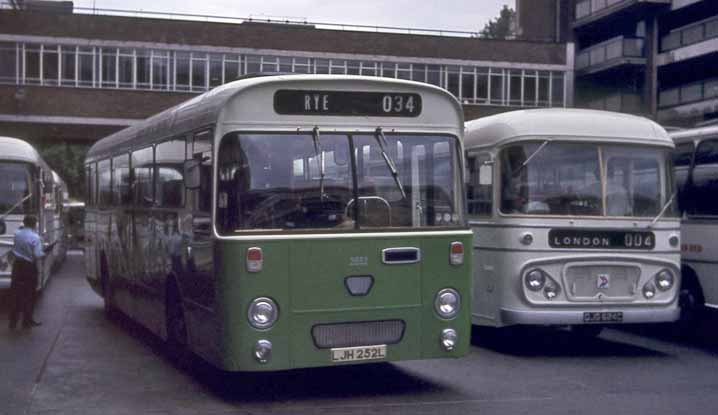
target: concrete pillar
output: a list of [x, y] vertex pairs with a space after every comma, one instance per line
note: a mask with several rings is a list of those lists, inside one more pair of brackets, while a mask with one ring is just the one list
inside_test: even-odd
[[656, 63], [659, 50], [658, 31], [657, 16], [646, 17], [646, 28], [645, 47], [646, 57], [645, 76], [643, 93], [644, 107], [648, 114], [655, 120], [657, 116], [658, 85], [657, 76], [657, 67]]

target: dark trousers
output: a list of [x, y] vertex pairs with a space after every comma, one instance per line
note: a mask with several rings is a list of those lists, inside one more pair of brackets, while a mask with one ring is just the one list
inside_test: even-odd
[[16, 259], [13, 264], [11, 281], [10, 296], [11, 305], [9, 327], [14, 328], [17, 324], [19, 315], [22, 314], [23, 324], [25, 326], [29, 325], [33, 320], [33, 313], [35, 301], [35, 297], [38, 280], [38, 270], [34, 263], [18, 259]]

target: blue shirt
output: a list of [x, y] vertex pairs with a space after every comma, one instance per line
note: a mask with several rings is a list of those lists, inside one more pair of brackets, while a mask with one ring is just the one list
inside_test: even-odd
[[15, 257], [30, 262], [35, 262], [35, 260], [44, 256], [41, 239], [40, 239], [39, 235], [30, 228], [25, 227], [21, 227], [14, 233], [14, 245], [12, 251]]

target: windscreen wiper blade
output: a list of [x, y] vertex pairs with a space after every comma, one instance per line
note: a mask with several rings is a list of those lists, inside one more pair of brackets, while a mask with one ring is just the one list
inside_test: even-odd
[[320, 174], [320, 200], [324, 200], [325, 196], [324, 188], [325, 170], [325, 160], [324, 151], [321, 150], [320, 134], [319, 127], [315, 126], [313, 130], [313, 141], [316, 155], [318, 159]]
[[541, 152], [542, 152], [547, 145], [550, 144], [551, 140], [545, 140], [516, 170], [512, 171], [512, 176], [514, 176], [529, 164], [532, 160], [534, 158]]
[[390, 156], [387, 154], [385, 149], [386, 145], [386, 139], [384, 135], [383, 131], [381, 127], [377, 127], [375, 131], [375, 138], [381, 150], [381, 154], [385, 161], [402, 196], [402, 199], [406, 199], [406, 194], [404, 188], [398, 175], [398, 173], [394, 163]]
[[675, 191], [664, 205], [657, 216], [654, 218], [648, 226], [649, 229], [653, 227], [657, 222], [659, 220], [663, 217], [668, 208], [670, 207], [674, 200], [676, 196], [676, 195]]
[[0, 219], [4, 219], [16, 208], [27, 200], [32, 197], [32, 193], [29, 193], [28, 195], [21, 199], [14, 205], [4, 213], [0, 215]]

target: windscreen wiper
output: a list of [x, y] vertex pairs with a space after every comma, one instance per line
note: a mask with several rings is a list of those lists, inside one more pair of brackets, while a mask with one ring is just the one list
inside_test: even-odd
[[319, 127], [315, 126], [313, 130], [313, 141], [316, 155], [318, 159], [320, 174], [320, 200], [324, 200], [325, 196], [324, 188], [325, 170], [325, 158], [324, 151], [321, 150], [320, 134]]
[[512, 176], [514, 176], [529, 164], [535, 156], [536, 157], [548, 144], [550, 144], [551, 140], [545, 140], [516, 170], [512, 171]]
[[0, 219], [4, 219], [16, 208], [27, 200], [32, 197], [32, 193], [28, 194], [28, 195], [21, 199], [14, 205], [4, 213], [0, 215]]
[[649, 229], [653, 227], [661, 217], [663, 217], [665, 213], [669, 207], [673, 202], [676, 196], [676, 195], [675, 191], [672, 195], [664, 205], [657, 216], [654, 218], [648, 226]]
[[377, 127], [375, 131], [375, 138], [381, 150], [381, 154], [390, 170], [394, 180], [402, 196], [402, 199], [406, 199], [406, 194], [404, 188], [398, 175], [398, 173], [394, 163], [390, 156], [386, 153], [385, 148], [387, 144], [383, 131], [381, 127]]

